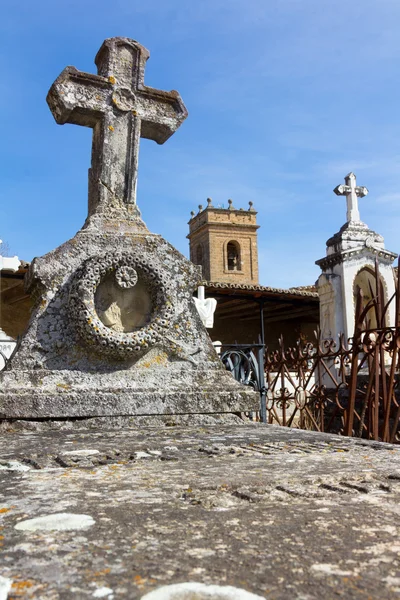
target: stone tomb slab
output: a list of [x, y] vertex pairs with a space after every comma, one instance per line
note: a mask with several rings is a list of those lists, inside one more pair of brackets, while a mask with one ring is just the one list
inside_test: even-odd
[[188, 582], [240, 588], [272, 600], [337, 598], [358, 599], [372, 598], [393, 599], [400, 596], [399, 553], [400, 452], [397, 447], [271, 426], [248, 425], [240, 426], [153, 428], [100, 431], [22, 433], [4, 432], [0, 440], [0, 506], [2, 557], [0, 575], [11, 587], [10, 598], [40, 598], [44, 600], [100, 597], [136, 599], [162, 586]]

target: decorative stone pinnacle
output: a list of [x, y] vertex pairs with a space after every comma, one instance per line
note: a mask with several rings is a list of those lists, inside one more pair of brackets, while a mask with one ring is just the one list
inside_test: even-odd
[[165, 92], [144, 85], [145, 66], [150, 52], [135, 40], [119, 37], [105, 40], [95, 58], [98, 74], [94, 75], [78, 71], [75, 67], [67, 66], [53, 84], [47, 96], [47, 102], [58, 124], [70, 123], [93, 128], [92, 162], [89, 174], [89, 215], [102, 212], [109, 216], [110, 207], [126, 208], [131, 205], [130, 213], [140, 215], [136, 205], [136, 189], [138, 169], [139, 141], [141, 137], [153, 140], [162, 145], [176, 130], [187, 117], [187, 110], [177, 91]]
[[198, 205], [199, 210], [199, 214], [203, 209], [203, 205], [201, 204]]
[[228, 199], [228, 209], [232, 209], [233, 207], [233, 203], [232, 199]]
[[207, 198], [207, 201], [208, 207], [212, 207], [212, 200], [211, 198]]
[[333, 190], [336, 195], [341, 196], [346, 196], [347, 206], [347, 222], [360, 222], [360, 215], [358, 207], [358, 197], [363, 197], [367, 195], [369, 191], [365, 186], [356, 186], [356, 175], [351, 172], [345, 177], [345, 185], [339, 185]]
[[195, 212], [193, 211], [191, 211], [190, 216], [191, 214], [191, 218], [193, 218], [195, 216]]
[[253, 202], [251, 201], [249, 201], [249, 211], [255, 210], [253, 208]]

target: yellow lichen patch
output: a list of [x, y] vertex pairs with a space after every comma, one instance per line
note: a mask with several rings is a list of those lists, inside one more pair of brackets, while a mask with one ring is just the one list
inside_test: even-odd
[[144, 586], [147, 581], [147, 579], [143, 578], [139, 575], [136, 575], [134, 578], [134, 583], [139, 587], [140, 587]]
[[105, 569], [98, 571], [94, 572], [93, 575], [95, 577], [100, 577], [109, 573], [110, 573], [111, 569], [109, 568], [105, 568]]
[[167, 355], [164, 353], [157, 355], [146, 361], [142, 363], [143, 368], [148, 368], [154, 365], [159, 365], [164, 366], [167, 362]]
[[137, 115], [137, 111], [133, 110], [132, 109], [132, 114], [136, 116]]
[[4, 507], [5, 508], [0, 508], [0, 514], [2, 514], [6, 513], [10, 511], [10, 508]]
[[56, 386], [63, 389], [70, 389], [71, 386], [69, 384], [61, 383], [57, 383]]
[[116, 82], [116, 80], [114, 76], [109, 76], [108, 81], [112, 84], [114, 85]]
[[114, 127], [111, 125], [108, 127], [110, 131], [114, 131]]
[[33, 587], [34, 583], [32, 581], [28, 580], [24, 580], [20, 581], [17, 581], [13, 582], [12, 587], [12, 592], [19, 594], [28, 589], [32, 587]]

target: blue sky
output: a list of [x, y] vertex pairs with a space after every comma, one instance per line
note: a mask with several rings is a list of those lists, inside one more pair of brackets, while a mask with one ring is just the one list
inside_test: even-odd
[[139, 164], [138, 203], [149, 229], [163, 236], [188, 256], [187, 223], [191, 212], [210, 195], [215, 204], [227, 205], [227, 198], [232, 198], [235, 206], [247, 208], [250, 199], [258, 212], [260, 284], [281, 287], [314, 283], [320, 271], [313, 262], [325, 255], [325, 242], [345, 221], [345, 199], [336, 197], [331, 191], [351, 169], [356, 173], [358, 184], [367, 186], [371, 193], [360, 201], [361, 219], [384, 236], [387, 248], [400, 252], [400, 126], [399, 122], [400, 2], [396, 0], [134, 0], [68, 0], [19, 0], [2, 7], [0, 15], [1, 51], [0, 238], [8, 242], [11, 252], [26, 260], [44, 254], [74, 235], [85, 221], [87, 202], [87, 170], [90, 162], [91, 130], [73, 125], [57, 126], [45, 102], [48, 88], [67, 64], [84, 71], [95, 72], [94, 57], [104, 38], [120, 35], [136, 39], [150, 50], [145, 83], [158, 89], [178, 89], [189, 111], [189, 118], [164, 146], [142, 139]]

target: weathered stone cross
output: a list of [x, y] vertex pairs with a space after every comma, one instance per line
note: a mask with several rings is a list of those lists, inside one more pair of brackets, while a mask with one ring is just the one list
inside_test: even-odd
[[347, 204], [347, 222], [356, 221], [360, 222], [360, 215], [358, 207], [358, 197], [365, 197], [368, 193], [368, 189], [363, 186], [356, 186], [356, 177], [354, 173], [350, 172], [345, 178], [345, 185], [339, 185], [333, 190], [336, 195], [342, 196], [346, 196]]
[[92, 159], [89, 175], [89, 215], [98, 212], [110, 213], [113, 208], [125, 208], [136, 214], [140, 214], [136, 206], [136, 188], [138, 168], [138, 159], [140, 136], [162, 144], [173, 134], [187, 116], [187, 111], [177, 91], [167, 92], [144, 86], [145, 63], [149, 57], [149, 51], [134, 40], [118, 37], [105, 40], [95, 59], [98, 75], [81, 72], [74, 67], [66, 67], [52, 86], [46, 99], [57, 123], [71, 123], [93, 128]]

